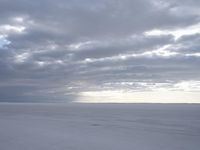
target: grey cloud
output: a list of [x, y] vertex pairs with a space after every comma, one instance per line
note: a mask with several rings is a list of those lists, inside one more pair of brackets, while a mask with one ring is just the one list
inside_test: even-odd
[[[84, 1], [76, 0], [60, 0], [56, 1], [52, 0], [40, 0], [30, 1], [18, 0], [14, 1], [6, 0], [0, 0], [0, 25], [9, 25], [13, 27], [22, 26], [26, 29], [21, 32], [16, 32], [10, 31], [7, 35], [6, 39], [12, 43], [0, 48], [0, 101], [52, 101], [56, 99], [60, 101], [69, 101], [77, 99], [79, 92], [90, 90], [103, 90], [119, 88], [134, 89], [141, 90], [146, 88], [140, 83], [167, 83], [171, 85], [183, 80], [199, 80], [199, 57], [187, 56], [185, 54], [199, 52], [199, 35], [185, 36], [175, 41], [171, 35], [159, 36], [145, 36], [144, 33], [154, 29], [175, 29], [189, 26], [198, 23], [200, 19], [196, 9], [192, 10], [192, 8], [199, 7], [199, 2], [192, 0], [181, 1], [179, 0], [162, 1], [154, 0], [126, 0], [122, 1], [116, 0], [88, 0]], [[172, 45], [169, 52], [177, 52], [181, 55], [165, 57], [154, 56], [148, 57], [143, 56], [139, 57], [117, 58], [117, 56], [122, 55], [140, 54], [161, 48], [167, 45]], [[69, 47], [76, 44], [88, 42], [92, 42], [75, 49]], [[122, 82], [133, 82], [132, 86], [127, 86], [116, 84]], [[21, 22], [17, 22], [12, 18], [19, 17], [25, 18]], [[189, 15], [181, 14], [182, 10], [189, 10]], [[87, 62], [86, 57], [97, 61]], [[182, 45], [177, 49], [175, 46]], [[28, 54], [27, 56], [22, 54]]]
[[176, 50], [179, 51], [180, 51], [184, 53], [199, 53], [200, 51], [200, 44], [199, 46], [200, 40], [200, 34], [194, 34], [196, 35], [184, 36], [179, 40], [175, 43], [178, 45], [181, 45], [181, 47]]
[[105, 45], [103, 41], [102, 44], [92, 45], [91, 47], [84, 49], [77, 50], [74, 52], [75, 56], [75, 57], [82, 58], [96, 58], [107, 57], [115, 55], [130, 53], [134, 53], [143, 52], [147, 50], [155, 49], [160, 46], [168, 44], [172, 42], [173, 42], [173, 40], [171, 36], [155, 37], [136, 36], [132, 38], [123, 39], [119, 39], [115, 41], [111, 41], [107, 40]]

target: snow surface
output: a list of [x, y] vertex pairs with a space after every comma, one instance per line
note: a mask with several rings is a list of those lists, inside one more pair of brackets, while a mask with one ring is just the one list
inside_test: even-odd
[[186, 104], [0, 104], [0, 150], [200, 150], [200, 105]]

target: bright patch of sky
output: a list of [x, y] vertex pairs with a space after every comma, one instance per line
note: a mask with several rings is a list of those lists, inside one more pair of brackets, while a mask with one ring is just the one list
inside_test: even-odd
[[11, 42], [7, 40], [5, 35], [0, 35], [0, 48], [4, 47], [5, 46], [10, 44]]

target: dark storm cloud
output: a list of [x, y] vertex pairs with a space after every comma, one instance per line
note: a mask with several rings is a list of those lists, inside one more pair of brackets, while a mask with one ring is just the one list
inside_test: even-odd
[[[145, 32], [157, 29], [162, 30], [175, 30], [198, 24], [200, 20], [199, 10], [200, 4], [198, 1], [192, 0], [181, 1], [177, 0], [164, 1], [160, 0], [126, 0], [122, 1], [116, 0], [87, 0], [83, 1], [77, 0], [37, 0], [33, 1], [15, 0], [14, 2], [10, 0], [0, 0], [0, 38], [1, 47], [0, 48], [0, 101], [24, 101], [61, 100], [72, 101], [78, 98], [79, 92], [90, 90], [103, 90], [119, 88], [125, 88], [122, 82], [133, 83], [126, 88], [133, 90], [140, 90], [146, 88], [140, 83], [168, 83], [172, 86], [182, 80], [199, 80], [199, 57], [197, 53], [200, 53], [199, 44], [199, 33], [195, 33], [191, 35], [184, 35], [177, 40], [170, 34], [154, 36], [147, 36]], [[169, 48], [163, 48], [169, 44]], [[11, 44], [6, 43], [6, 39]], [[165, 54], [164, 55], [162, 49], [164, 49]]]

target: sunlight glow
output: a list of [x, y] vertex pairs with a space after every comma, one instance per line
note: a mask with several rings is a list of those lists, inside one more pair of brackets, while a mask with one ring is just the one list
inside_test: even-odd
[[[200, 81], [196, 81], [190, 80], [188, 81], [182, 81], [175, 83], [165, 82], [167, 83], [158, 83], [136, 82], [119, 82], [118, 84], [114, 83], [108, 83], [107, 86], [111, 85], [116, 87], [116, 89], [121, 89], [119, 90], [110, 90], [90, 91], [80, 92], [79, 95], [79, 100], [76, 102], [91, 103], [200, 103], [198, 99], [200, 95]], [[140, 87], [142, 87], [143, 91], [142, 92]], [[132, 89], [131, 88], [131, 87], [136, 87]], [[128, 86], [128, 88], [125, 87]]]
[[116, 91], [89, 91], [85, 92], [81, 92], [79, 98], [79, 100], [75, 102], [86, 103], [199, 103], [198, 98], [200, 97], [200, 93], [198, 92], [193, 92], [173, 91], [154, 91], [138, 92], [134, 92]]

